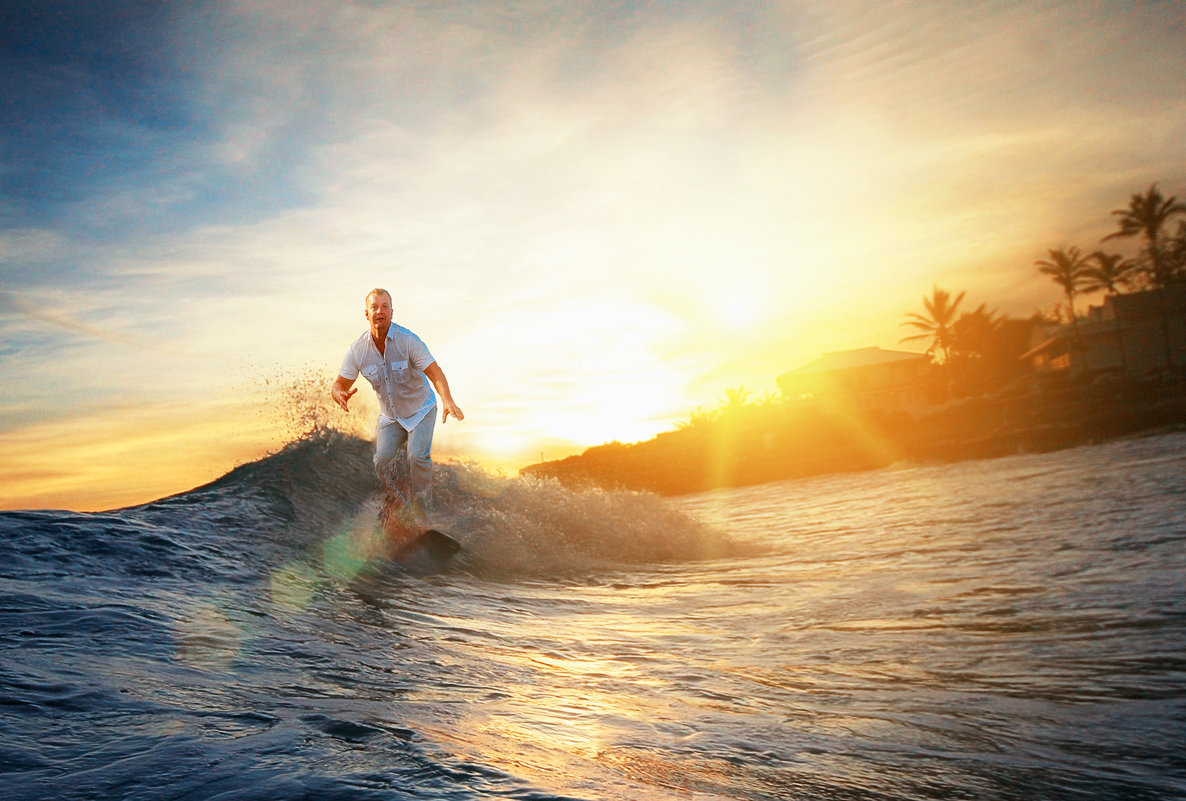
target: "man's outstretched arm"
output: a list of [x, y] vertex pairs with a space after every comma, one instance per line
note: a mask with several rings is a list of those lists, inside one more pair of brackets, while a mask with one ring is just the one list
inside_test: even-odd
[[442, 413], [442, 423], [446, 423], [450, 414], [459, 421], [464, 419], [464, 414], [452, 398], [447, 378], [438, 364], [435, 361], [424, 368], [424, 372], [440, 396], [443, 408]]

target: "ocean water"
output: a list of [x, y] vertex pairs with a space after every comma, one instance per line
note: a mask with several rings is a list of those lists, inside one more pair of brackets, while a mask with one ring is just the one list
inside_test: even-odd
[[1186, 434], [1170, 433], [1047, 454], [813, 478], [666, 500], [632, 493], [565, 490], [552, 483], [493, 478], [465, 465], [442, 469], [438, 501], [467, 551], [443, 572], [410, 572], [384, 558], [374, 528], [368, 443], [334, 435], [309, 439], [198, 490], [140, 507], [98, 514], [37, 511], [0, 514], [0, 793], [8, 799], [1155, 799], [1186, 799]]

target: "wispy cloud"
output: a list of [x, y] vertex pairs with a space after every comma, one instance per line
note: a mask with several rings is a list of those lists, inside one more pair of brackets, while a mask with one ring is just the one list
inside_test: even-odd
[[[1106, 212], [1155, 179], [1173, 189], [1186, 179], [1186, 57], [1165, 7], [994, 3], [768, 2], [617, 5], [566, 2], [498, 4], [297, 2], [179, 7], [130, 31], [144, 47], [110, 66], [57, 56], [73, 104], [66, 137], [46, 136], [46, 151], [64, 154], [85, 134], [86, 158], [45, 157], [21, 176], [57, 171], [33, 204], [11, 182], [0, 231], [0, 357], [14, 386], [47, 381], [46, 355], [65, 345], [102, 368], [81, 383], [88, 398], [110, 404], [130, 384], [158, 397], [211, 403], [274, 371], [314, 369], [331, 376], [347, 343], [362, 330], [361, 293], [378, 284], [394, 291], [398, 320], [422, 334], [448, 373], [468, 418], [441, 435], [440, 448], [479, 452], [490, 443], [579, 441], [642, 437], [741, 383], [761, 392], [779, 373], [826, 350], [898, 342], [900, 318], [933, 283], [959, 288], [1007, 312], [1028, 313], [1054, 291], [1032, 272], [1032, 259], [1048, 247], [1097, 239], [1111, 223]], [[71, 415], [80, 386], [43, 393], [39, 407], [47, 418]], [[0, 414], [10, 428], [31, 418], [28, 404], [8, 394]], [[128, 96], [103, 94], [112, 69], [139, 84]], [[87, 41], [101, 48], [107, 21]]]
[[0, 508], [70, 508], [88, 510], [112, 508], [171, 494], [214, 479], [239, 462], [258, 456], [261, 443], [265, 449], [276, 444], [258, 424], [252, 411], [232, 402], [167, 405], [141, 399], [125, 407], [120, 414], [90, 414], [80, 410], [66, 426], [51, 422], [33, 422], [0, 438], [0, 464], [4, 464], [0, 486]]
[[[76, 313], [60, 313], [48, 308], [46, 302], [36, 302], [15, 293], [0, 291], [0, 319], [12, 315], [17, 316], [65, 333], [72, 337], [78, 336], [146, 351], [154, 349], [152, 345], [120, 331], [89, 324], [80, 321]], [[78, 307], [72, 303], [64, 302], [60, 305], [69, 305], [73, 312]]]

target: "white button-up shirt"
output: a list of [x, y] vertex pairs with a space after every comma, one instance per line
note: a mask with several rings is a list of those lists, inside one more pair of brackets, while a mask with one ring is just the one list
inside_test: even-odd
[[374, 343], [369, 330], [352, 343], [340, 367], [339, 374], [351, 382], [361, 375], [368, 380], [377, 393], [381, 412], [378, 424], [380, 428], [394, 422], [409, 431], [435, 409], [437, 399], [423, 370], [435, 361], [422, 340], [409, 330], [392, 323], [386, 336], [385, 351], [382, 355]]

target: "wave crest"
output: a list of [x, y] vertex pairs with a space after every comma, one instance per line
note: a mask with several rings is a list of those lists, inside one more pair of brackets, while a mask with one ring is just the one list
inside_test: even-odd
[[450, 531], [466, 542], [466, 563], [477, 572], [496, 574], [552, 574], [603, 567], [712, 559], [732, 553], [736, 548], [724, 534], [685, 514], [655, 494], [634, 491], [566, 488], [554, 479], [531, 477], [506, 478], [493, 476], [472, 464], [451, 464], [438, 482], [437, 500], [449, 522]]
[[[711, 559], [737, 554], [738, 548], [728, 537], [656, 495], [638, 491], [568, 488], [551, 478], [495, 476], [473, 463], [438, 463], [434, 483], [438, 525], [465, 544], [459, 568], [488, 576], [557, 575], [622, 566]], [[290, 560], [295, 553], [316, 554], [348, 528], [364, 539], [375, 534], [381, 487], [373, 469], [373, 442], [320, 427], [276, 453], [237, 468], [213, 482], [191, 491], [123, 511], [131, 517], [220, 539], [231, 535], [243, 550], [255, 550], [254, 557], [270, 564]]]

